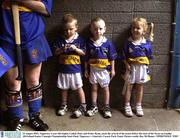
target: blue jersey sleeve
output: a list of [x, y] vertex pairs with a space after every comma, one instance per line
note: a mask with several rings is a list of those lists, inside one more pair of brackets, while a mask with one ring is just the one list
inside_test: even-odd
[[153, 59], [152, 52], [152, 46], [150, 41], [147, 42], [146, 51], [146, 55], [148, 58], [149, 59]]
[[44, 4], [49, 15], [50, 17], [51, 13], [52, 5], [52, 0], [42, 0], [43, 4]]
[[115, 60], [117, 57], [117, 53], [115, 49], [113, 44], [110, 42], [109, 43], [109, 51], [108, 58], [111, 62], [111, 60]]

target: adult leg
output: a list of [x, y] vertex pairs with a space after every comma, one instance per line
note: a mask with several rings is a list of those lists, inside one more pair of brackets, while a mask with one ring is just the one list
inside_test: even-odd
[[22, 123], [24, 118], [22, 104], [23, 103], [21, 91], [21, 81], [17, 80], [16, 79], [18, 75], [17, 67], [12, 67], [4, 76], [4, 82], [5, 80], [4, 90], [6, 94], [6, 103], [7, 105], [10, 122], [8, 123], [10, 131], [11, 130], [17, 130], [17, 131], [21, 129]]
[[48, 125], [46, 124], [39, 118], [40, 114], [40, 110], [42, 102], [42, 85], [39, 81], [41, 69], [42, 63], [38, 63], [40, 64], [29, 65], [25, 65], [25, 76], [27, 88], [27, 95], [29, 111], [29, 119], [30, 117], [29, 123], [32, 128], [38, 131], [45, 131], [49, 129]]

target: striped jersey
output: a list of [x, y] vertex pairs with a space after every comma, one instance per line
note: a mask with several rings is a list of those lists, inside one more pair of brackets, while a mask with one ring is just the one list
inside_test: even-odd
[[[81, 72], [81, 58], [83, 58], [74, 51], [70, 48], [69, 48], [67, 49], [63, 52], [63, 53], [59, 55], [58, 60], [59, 61], [58, 70], [61, 73], [77, 73]], [[62, 37], [58, 38], [58, 39], [54, 44], [53, 46], [54, 50], [58, 48], [61, 48], [66, 46], [67, 47], [71, 47], [69, 46], [74, 45], [78, 48], [84, 51], [85, 53], [86, 51], [85, 42], [83, 38], [81, 37], [76, 33], [76, 34], [73, 40], [69, 41], [66, 40]]]
[[115, 49], [112, 43], [108, 40], [106, 39], [108, 38], [104, 37], [103, 38], [101, 43], [97, 45], [92, 39], [87, 40], [86, 59], [92, 68], [93, 67], [105, 69], [110, 67], [110, 61], [115, 60], [117, 56], [116, 50]]
[[147, 40], [144, 37], [142, 40], [139, 44], [135, 44], [132, 39], [133, 38], [129, 38], [127, 42], [125, 44], [122, 51], [122, 58], [123, 60], [127, 60], [129, 63], [140, 64], [144, 64], [149, 65], [149, 59], [152, 59], [152, 53], [151, 42]]

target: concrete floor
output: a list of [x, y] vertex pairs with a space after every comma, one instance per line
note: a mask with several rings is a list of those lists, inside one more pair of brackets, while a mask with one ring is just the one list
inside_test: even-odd
[[[49, 131], [180, 131], [180, 112], [177, 111], [172, 109], [171, 110], [161, 109], [144, 109], [145, 116], [141, 117], [137, 117], [135, 114], [132, 118], [128, 118], [123, 115], [121, 111], [116, 109], [112, 109], [112, 118], [108, 119], [103, 118], [103, 116], [99, 113], [93, 117], [89, 117], [83, 116], [77, 119], [75, 119], [71, 118], [71, 116], [72, 112], [68, 111], [66, 115], [61, 117], [60, 116], [56, 116], [54, 108], [44, 107], [41, 110], [43, 120], [45, 120], [49, 126], [50, 127]], [[32, 129], [26, 124], [22, 127], [22, 131], [32, 131]], [[6, 130], [5, 126], [0, 125], [0, 130], [2, 131]], [[25, 110], [25, 115], [27, 115], [27, 110]]]

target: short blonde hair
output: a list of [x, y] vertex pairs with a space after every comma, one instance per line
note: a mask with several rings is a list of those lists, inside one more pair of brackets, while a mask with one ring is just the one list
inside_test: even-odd
[[105, 22], [102, 18], [98, 17], [96, 17], [91, 20], [91, 24], [94, 24], [92, 23], [100, 21], [104, 22], [105, 27], [106, 26]]
[[69, 13], [70, 14], [65, 14], [62, 19], [62, 24], [65, 25], [68, 23], [75, 22], [75, 25], [78, 26], [77, 23], [77, 18], [73, 15]]
[[139, 22], [141, 22], [143, 25], [144, 32], [147, 32], [148, 28], [148, 23], [146, 19], [145, 18], [137, 17], [133, 19], [131, 25], [133, 25]]

